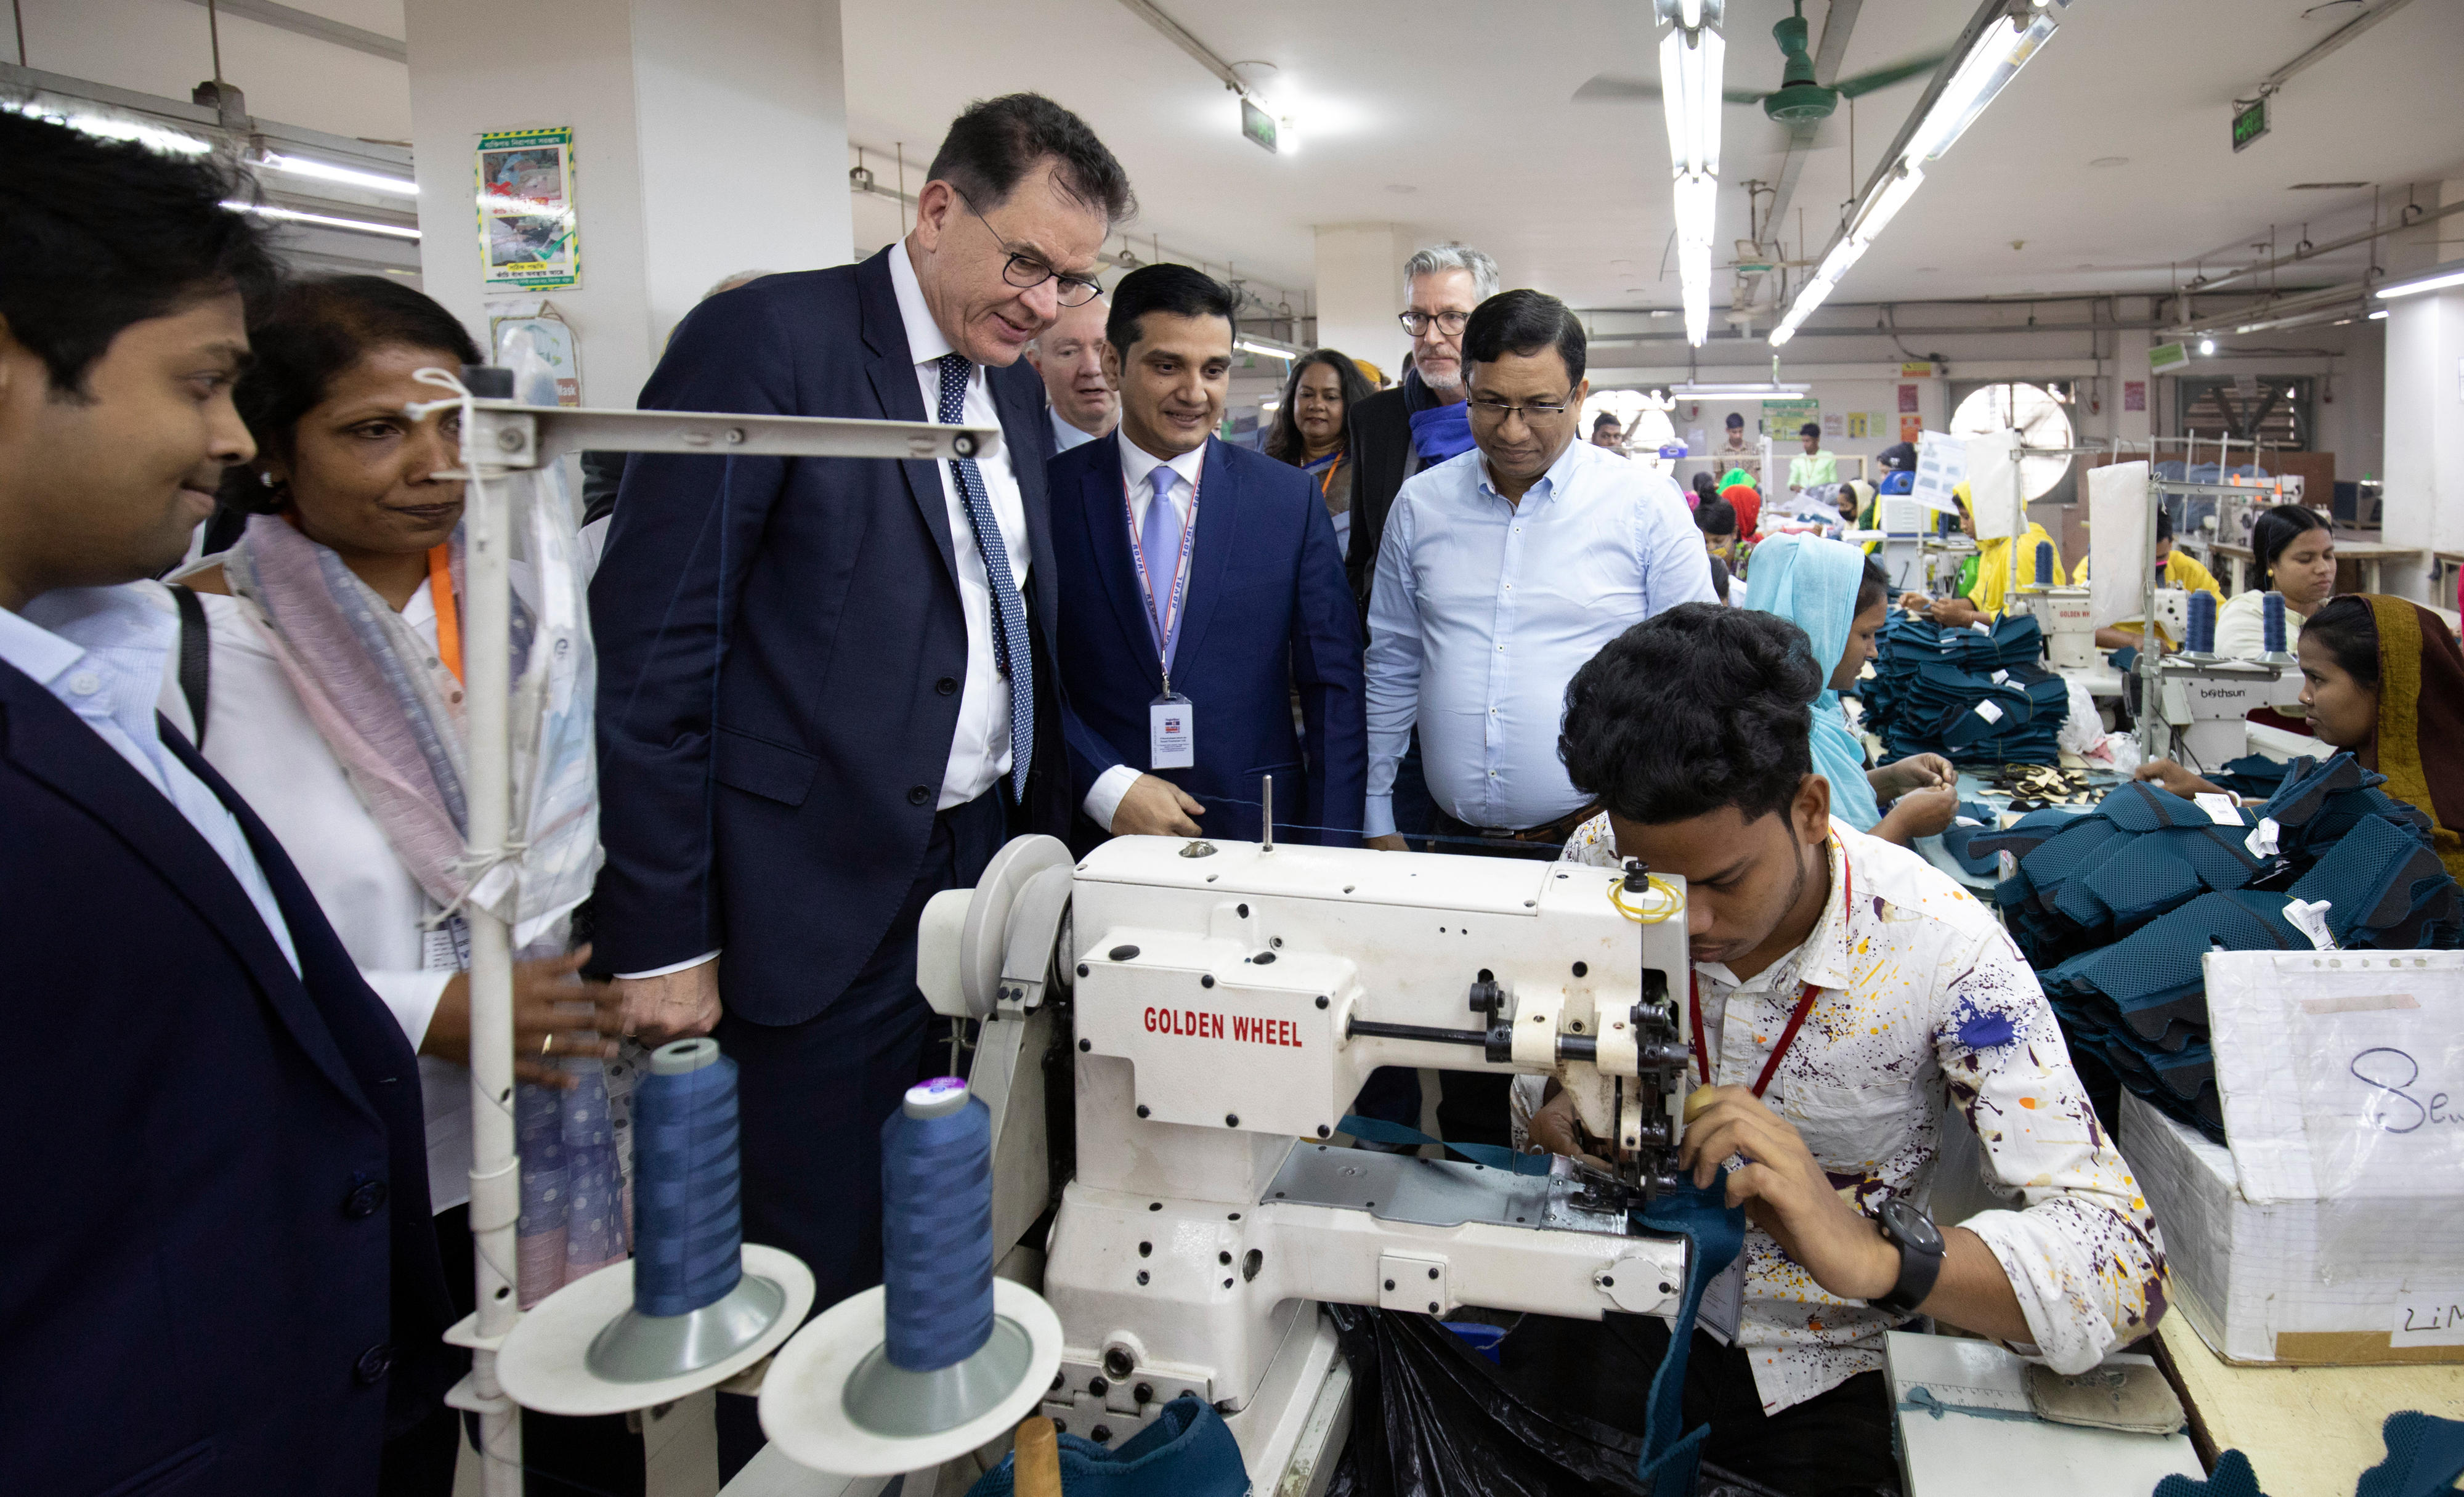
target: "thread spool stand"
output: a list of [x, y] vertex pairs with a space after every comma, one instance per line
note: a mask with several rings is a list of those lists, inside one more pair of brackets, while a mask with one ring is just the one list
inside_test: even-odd
[[[754, 1365], [787, 1340], [811, 1308], [815, 1286], [809, 1269], [792, 1254], [763, 1244], [740, 1245], [740, 1276], [733, 1288], [711, 1303], [671, 1315], [646, 1314], [637, 1304], [634, 1258], [612, 1265], [561, 1288], [524, 1315], [504, 1342], [498, 1357], [498, 1380], [517, 1403], [545, 1413], [576, 1417], [618, 1413], [663, 1404], [721, 1382]], [[719, 1046], [708, 1038], [663, 1045], [650, 1058], [651, 1076], [684, 1077], [718, 1062]]]
[[[1060, 1322], [1045, 1301], [1025, 1286], [993, 1276], [989, 1332], [964, 1355], [937, 1368], [902, 1367], [892, 1357], [889, 1284], [869, 1288], [830, 1308], [787, 1342], [772, 1362], [760, 1393], [759, 1419], [767, 1437], [795, 1462], [817, 1470], [853, 1477], [887, 1476], [932, 1468], [1000, 1438], [1036, 1406], [1058, 1371], [1064, 1343]], [[917, 1122], [952, 1116], [972, 1101], [963, 1084], [946, 1078], [912, 1089], [901, 1111], [906, 1121]], [[895, 1277], [894, 1251], [885, 1268]]]

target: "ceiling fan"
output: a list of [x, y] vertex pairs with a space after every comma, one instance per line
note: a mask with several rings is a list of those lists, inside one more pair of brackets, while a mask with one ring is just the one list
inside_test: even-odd
[[[1725, 100], [1731, 105], [1760, 105], [1768, 118], [1787, 128], [1798, 142], [1835, 112], [1841, 98], [1856, 98], [1935, 70], [1944, 60], [1944, 54], [1914, 58], [1824, 85], [1817, 83], [1801, 0], [1795, 0], [1793, 14], [1777, 21], [1771, 31], [1784, 57], [1782, 84], [1775, 90], [1725, 89]], [[1662, 97], [1659, 79], [1605, 72], [1587, 80], [1572, 97], [1581, 102], [1656, 102]]]

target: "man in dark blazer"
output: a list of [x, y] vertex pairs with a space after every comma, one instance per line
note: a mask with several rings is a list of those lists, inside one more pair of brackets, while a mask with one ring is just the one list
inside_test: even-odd
[[230, 390], [248, 351], [244, 298], [270, 290], [275, 268], [256, 228], [219, 205], [240, 187], [216, 167], [0, 112], [0, 1003], [19, 1051], [0, 1110], [12, 1163], [12, 1202], [0, 1217], [0, 1486], [11, 1492], [371, 1492], [386, 1471], [451, 1469], [455, 1425], [439, 1399], [458, 1370], [439, 1336], [452, 1318], [430, 1221], [419, 1068], [400, 1026], [365, 984], [278, 843], [156, 709], [179, 627], [165, 591], [138, 581], [177, 563], [228, 467], [254, 455]]
[[[1137, 270], [1116, 285], [1107, 327], [1106, 373], [1122, 397], [1118, 430], [1057, 457], [1050, 467], [1056, 572], [1067, 600], [1058, 650], [1082, 845], [1115, 833], [1207, 835], [1255, 841], [1262, 830], [1261, 780], [1273, 778], [1277, 826], [1300, 840], [1354, 846], [1363, 804], [1366, 760], [1361, 636], [1344, 582], [1331, 524], [1313, 484], [1297, 469], [1213, 439], [1228, 389], [1238, 302], [1230, 290], [1188, 266], [1160, 264]], [[1296, 690], [1305, 731], [1295, 733], [1291, 704]]]
[[[954, 462], [636, 455], [628, 464], [590, 600], [600, 661], [601, 830], [607, 860], [596, 892], [596, 954], [626, 988], [628, 1021], [652, 1037], [713, 1030], [738, 1067], [745, 1236], [796, 1252], [817, 1276], [817, 1310], [880, 1281], [879, 1126], [928, 1064], [931, 1011], [915, 986], [916, 921], [933, 892], [971, 885], [1006, 838], [1024, 831], [1067, 835], [1072, 809], [1050, 653], [1059, 625], [1044, 473], [1052, 447], [1040, 379], [1019, 355], [1068, 305], [1091, 298], [1100, 246], [1132, 204], [1122, 168], [1080, 119], [1037, 95], [1015, 95], [974, 105], [954, 123], [920, 191], [913, 232], [863, 264], [770, 276], [706, 301], [683, 321], [639, 401], [643, 407], [942, 422], [1001, 429], [1001, 451]], [[731, 1464], [759, 1446], [748, 1399], [721, 1405], [722, 1458]]]

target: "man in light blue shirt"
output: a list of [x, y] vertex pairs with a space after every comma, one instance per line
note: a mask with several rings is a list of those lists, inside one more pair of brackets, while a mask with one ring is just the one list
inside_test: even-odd
[[1585, 341], [1579, 320], [1555, 297], [1518, 289], [1482, 302], [1463, 335], [1474, 450], [1414, 475], [1399, 492], [1378, 551], [1367, 654], [1370, 766], [1365, 828], [1373, 846], [1400, 849], [1389, 802], [1397, 764], [1417, 722], [1441, 835], [1480, 839], [1446, 848], [1548, 858], [1593, 808], [1569, 780], [1556, 752], [1566, 683], [1603, 645], [1632, 626], [1679, 603], [1715, 600], [1706, 557], [1675, 483], [1649, 468], [1575, 439], [1585, 394]]

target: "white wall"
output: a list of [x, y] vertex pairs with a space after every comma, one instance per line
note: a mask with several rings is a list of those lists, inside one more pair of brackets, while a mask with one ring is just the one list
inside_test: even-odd
[[1390, 381], [1399, 381], [1410, 341], [1395, 319], [1406, 302], [1401, 268], [1414, 248], [1399, 226], [1389, 223], [1321, 225], [1315, 229], [1316, 278], [1314, 296], [1319, 344], [1376, 364]]

